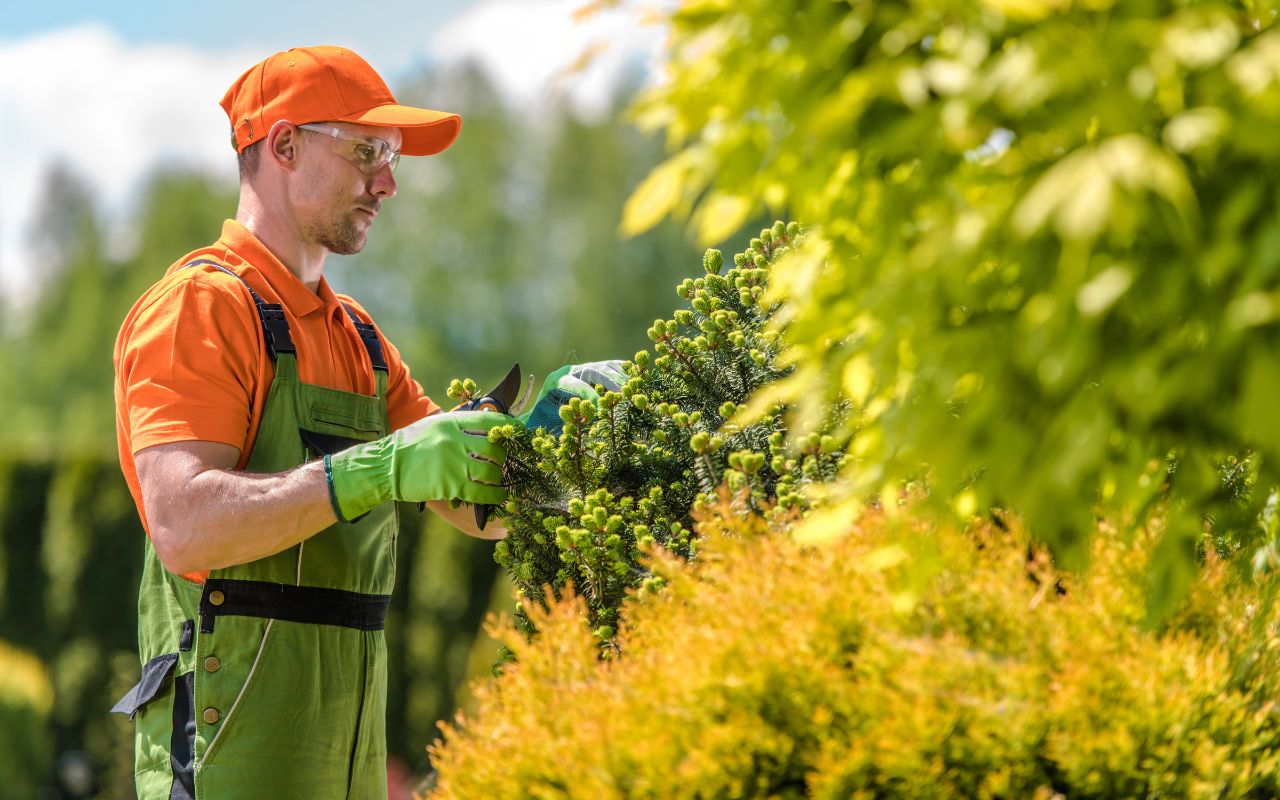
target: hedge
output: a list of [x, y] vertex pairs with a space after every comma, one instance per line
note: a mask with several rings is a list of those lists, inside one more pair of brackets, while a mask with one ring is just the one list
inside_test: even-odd
[[616, 660], [600, 660], [578, 596], [529, 610], [541, 633], [530, 642], [507, 622], [496, 631], [518, 658], [498, 680], [477, 687], [478, 711], [451, 724], [431, 751], [439, 776], [433, 799], [472, 798], [936, 797], [943, 798], [1276, 797], [1280, 734], [1275, 701], [1280, 681], [1280, 611], [1271, 601], [1277, 583], [1253, 586], [1211, 555], [1183, 611], [1154, 631], [1146, 628], [1146, 568], [1159, 530], [1100, 526], [1090, 567], [1080, 574], [1060, 573], [1020, 526], [1003, 521], [976, 523], [966, 530], [930, 527], [906, 510], [848, 520], [850, 534], [822, 547], [804, 547], [755, 518], [723, 510], [700, 524], [700, 558], [690, 565], [657, 552], [651, 566], [669, 582], [665, 590], [641, 594], [627, 606]]

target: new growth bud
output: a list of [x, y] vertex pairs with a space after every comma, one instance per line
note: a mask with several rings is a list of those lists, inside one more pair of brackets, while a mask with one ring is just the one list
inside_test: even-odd
[[709, 274], [714, 274], [719, 272], [723, 264], [723, 257], [721, 252], [716, 249], [709, 249], [704, 252], [703, 263], [704, 270]]

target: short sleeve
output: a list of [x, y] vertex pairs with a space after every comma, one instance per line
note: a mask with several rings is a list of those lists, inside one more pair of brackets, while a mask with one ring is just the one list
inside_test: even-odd
[[129, 319], [121, 340], [119, 385], [133, 453], [163, 443], [199, 440], [227, 444], [243, 450], [249, 435], [254, 394], [262, 354], [251, 304], [231, 278], [222, 279], [198, 272], [156, 288], [156, 294]]

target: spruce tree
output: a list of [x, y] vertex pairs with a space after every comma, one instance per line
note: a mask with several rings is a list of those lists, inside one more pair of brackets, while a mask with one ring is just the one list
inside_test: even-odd
[[[630, 379], [616, 392], [601, 387], [598, 404], [576, 397], [560, 408], [563, 430], [527, 429], [517, 421], [491, 430], [490, 438], [505, 443], [508, 455], [503, 477], [510, 494], [502, 514], [510, 535], [496, 545], [495, 558], [511, 574], [525, 602], [545, 602], [547, 587], [556, 595], [569, 584], [586, 599], [590, 624], [607, 652], [619, 623], [620, 606], [628, 590], [651, 591], [661, 582], [642, 566], [645, 551], [658, 546], [689, 560], [698, 554], [692, 516], [700, 506], [728, 496], [747, 513], [787, 514], [804, 506], [803, 485], [834, 476], [842, 449], [830, 434], [811, 433], [797, 441], [787, 441], [784, 406], [773, 406], [747, 425], [736, 419], [751, 394], [791, 371], [781, 360], [782, 333], [768, 324], [778, 306], [767, 303], [765, 292], [772, 264], [802, 243], [800, 226], [779, 221], [755, 237], [726, 272], [720, 250], [705, 251], [702, 276], [685, 279], [675, 290], [686, 305], [648, 328], [653, 350], [642, 350], [623, 366]], [[451, 383], [449, 396], [463, 402], [475, 395], [476, 383], [470, 379]], [[517, 621], [527, 633], [533, 630], [520, 604]]]

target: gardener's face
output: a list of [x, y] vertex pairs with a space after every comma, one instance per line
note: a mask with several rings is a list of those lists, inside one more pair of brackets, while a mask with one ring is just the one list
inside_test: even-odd
[[398, 153], [403, 138], [398, 129], [329, 121], [316, 126], [338, 130], [339, 134], [299, 128], [299, 178], [293, 199], [301, 235], [337, 254], [352, 254], [364, 249], [370, 229], [383, 201], [395, 195], [396, 185], [392, 172], [394, 162], [385, 160], [390, 152]]

